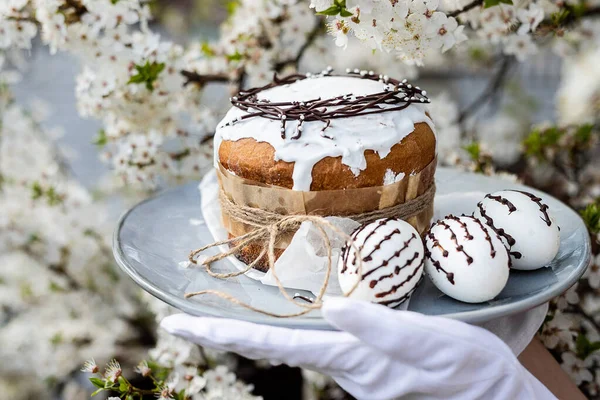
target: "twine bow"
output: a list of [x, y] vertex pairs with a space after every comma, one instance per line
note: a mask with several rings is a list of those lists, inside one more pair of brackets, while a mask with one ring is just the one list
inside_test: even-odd
[[[232, 245], [229, 250], [202, 260], [200, 264], [204, 265], [208, 274], [213, 277], [223, 279], [239, 276], [249, 271], [267, 254], [269, 268], [278, 288], [285, 298], [303, 310], [298, 312], [285, 314], [278, 314], [256, 308], [226, 293], [209, 289], [185, 294], [185, 298], [190, 298], [199, 295], [212, 294], [254, 311], [267, 315], [280, 318], [286, 318], [304, 315], [315, 309], [321, 308], [323, 299], [329, 282], [332, 270], [332, 247], [326, 228], [343, 238], [355, 253], [359, 261], [357, 277], [362, 275], [362, 258], [358, 256], [361, 252], [352, 237], [323, 217], [307, 215], [293, 215], [284, 217], [269, 225], [258, 226], [255, 230], [238, 237], [209, 244], [201, 248], [192, 251], [189, 256], [189, 262], [198, 265], [197, 256], [208, 249], [223, 245]], [[324, 241], [327, 252], [327, 269], [322, 285], [313, 303], [301, 303], [288, 294], [277, 275], [275, 267], [275, 245], [280, 234], [296, 230], [305, 221], [312, 222], [319, 232]], [[246, 246], [255, 241], [261, 241], [267, 243], [257, 258], [242, 270], [226, 273], [219, 273], [211, 270], [211, 264], [229, 256], [237, 254]], [[360, 281], [358, 279], [354, 286], [344, 295], [349, 296], [355, 289]]]
[[[255, 228], [250, 232], [233, 238], [212, 243], [192, 251], [189, 256], [189, 261], [196, 265], [203, 265], [210, 276], [221, 279], [226, 279], [245, 274], [253, 268], [266, 254], [268, 259], [268, 265], [277, 286], [285, 299], [303, 309], [295, 313], [278, 314], [257, 308], [221, 291], [209, 289], [184, 294], [186, 299], [200, 295], [211, 294], [256, 312], [278, 318], [286, 318], [300, 316], [322, 307], [323, 299], [331, 276], [333, 265], [331, 243], [326, 228], [345, 240], [347, 246], [355, 252], [355, 257], [358, 261], [357, 279], [352, 287], [344, 296], [350, 296], [359, 284], [363, 268], [363, 261], [360, 255], [361, 248], [355, 242], [351, 236], [333, 224], [324, 217], [315, 215], [284, 215], [233, 203], [223, 191], [220, 191], [220, 202], [224, 212], [230, 217]], [[319, 291], [313, 303], [299, 302], [287, 293], [276, 272], [274, 265], [276, 260], [275, 251], [275, 246], [280, 235], [295, 231], [305, 221], [313, 223], [323, 239], [327, 253], [327, 267], [324, 279]], [[423, 194], [409, 201], [387, 208], [368, 212], [347, 217], [362, 223], [367, 223], [382, 218], [396, 217], [406, 219], [418, 214], [430, 206], [435, 194], [435, 185], [432, 184]], [[242, 270], [225, 273], [214, 272], [211, 268], [212, 263], [241, 252], [243, 248], [253, 242], [261, 242], [266, 244], [256, 258]], [[228, 245], [229, 249], [218, 254], [200, 260], [198, 256], [204, 251], [223, 245]]]

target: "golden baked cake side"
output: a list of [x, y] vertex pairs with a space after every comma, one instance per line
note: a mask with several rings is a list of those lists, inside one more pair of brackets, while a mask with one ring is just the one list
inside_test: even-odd
[[[311, 191], [347, 189], [380, 186], [384, 184], [384, 178], [389, 169], [396, 174], [403, 173], [407, 176], [419, 172], [435, 159], [436, 149], [436, 137], [427, 123], [418, 123], [411, 134], [403, 138], [401, 142], [392, 147], [389, 154], [384, 158], [380, 158], [378, 154], [371, 150], [364, 151], [367, 166], [358, 176], [354, 175], [350, 168], [342, 163], [342, 157], [326, 157], [314, 165], [312, 172]], [[218, 150], [219, 161], [224, 168], [240, 177], [259, 182], [291, 189], [293, 185], [292, 175], [294, 167], [294, 163], [274, 159], [274, 148], [267, 142], [258, 142], [252, 138], [244, 138], [237, 141], [223, 140]]]

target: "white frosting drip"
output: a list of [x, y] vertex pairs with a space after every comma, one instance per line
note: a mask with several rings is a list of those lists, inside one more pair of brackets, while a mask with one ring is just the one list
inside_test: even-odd
[[[415, 124], [425, 122], [434, 130], [433, 122], [426, 114], [426, 106], [421, 104], [412, 104], [403, 110], [376, 114], [361, 115], [348, 118], [332, 119], [331, 124], [324, 133], [334, 139], [328, 139], [322, 136], [323, 121], [312, 121], [304, 123], [301, 137], [296, 140], [289, 139], [295, 134], [298, 121], [288, 120], [286, 124], [286, 139], [281, 138], [281, 121], [257, 117], [243, 120], [229, 126], [224, 124], [247, 113], [233, 106], [218, 126], [215, 135], [215, 165], [218, 160], [218, 150], [222, 140], [236, 141], [243, 138], [253, 138], [259, 142], [268, 142], [275, 150], [275, 160], [294, 162], [293, 179], [293, 190], [310, 191], [312, 179], [312, 170], [315, 164], [326, 157], [342, 157], [342, 163], [348, 166], [357, 177], [366, 167], [365, 150], [374, 150], [382, 159], [388, 155], [392, 147], [413, 131]], [[350, 94], [359, 96], [382, 92], [385, 86], [382, 82], [351, 77], [318, 77], [301, 80], [291, 84], [270, 89], [258, 94], [258, 98], [267, 99], [273, 102], [290, 101], [305, 101], [320, 98], [324, 99]]]
[[393, 170], [389, 169], [387, 169], [383, 180], [383, 185], [389, 185], [400, 181], [404, 178], [405, 174], [401, 172], [401, 173], [396, 174]]

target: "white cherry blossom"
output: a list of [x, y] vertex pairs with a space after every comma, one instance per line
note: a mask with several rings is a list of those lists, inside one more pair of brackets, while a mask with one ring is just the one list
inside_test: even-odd
[[505, 54], [513, 55], [521, 62], [525, 61], [528, 56], [535, 54], [538, 50], [537, 46], [529, 35], [510, 35], [503, 41], [505, 42], [504, 49]]
[[561, 366], [564, 371], [567, 372], [577, 385], [581, 384], [583, 382], [589, 382], [593, 381], [594, 377], [590, 371], [586, 367], [583, 360], [580, 359], [572, 352], [569, 351], [562, 354], [562, 362]]
[[521, 9], [517, 10], [517, 17], [521, 24], [518, 29], [517, 33], [522, 35], [531, 32], [535, 31], [540, 23], [544, 18], [544, 10], [540, 7], [534, 3], [529, 5], [528, 9]]

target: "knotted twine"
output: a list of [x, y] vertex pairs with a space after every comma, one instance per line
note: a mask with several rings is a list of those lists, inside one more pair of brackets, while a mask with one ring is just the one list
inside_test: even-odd
[[[288, 318], [304, 315], [314, 310], [322, 307], [322, 303], [332, 272], [332, 247], [326, 228], [346, 241], [346, 245], [354, 251], [355, 259], [358, 260], [357, 277], [362, 277], [363, 260], [360, 256], [360, 250], [353, 238], [322, 216], [312, 215], [286, 215], [247, 206], [235, 204], [221, 189], [219, 195], [220, 202], [222, 209], [229, 217], [255, 228], [248, 233], [229, 239], [215, 242], [194, 250], [189, 254], [189, 261], [194, 264], [199, 265], [198, 255], [211, 248], [226, 245], [230, 248], [226, 251], [203, 259], [199, 264], [205, 266], [206, 271], [211, 277], [226, 279], [239, 276], [251, 270], [266, 254], [269, 268], [280, 292], [284, 298], [303, 310], [294, 313], [278, 314], [257, 308], [221, 291], [209, 289], [184, 294], [187, 299], [198, 295], [211, 294], [256, 312], [266, 315], [279, 318]], [[297, 230], [304, 221], [311, 222], [317, 229], [324, 241], [327, 257], [327, 267], [323, 283], [316, 297], [312, 303], [301, 303], [288, 294], [277, 275], [274, 267], [275, 261], [275, 246], [279, 236]], [[343, 216], [364, 224], [383, 218], [397, 218], [405, 220], [417, 215], [428, 208], [433, 201], [435, 194], [435, 184], [432, 184], [424, 193], [415, 198], [393, 206], [363, 213]], [[255, 241], [266, 243], [258, 256], [242, 270], [226, 273], [220, 273], [212, 271], [211, 264], [229, 256], [239, 254], [244, 247]], [[352, 288], [343, 295], [349, 297], [362, 280], [357, 279]]]

